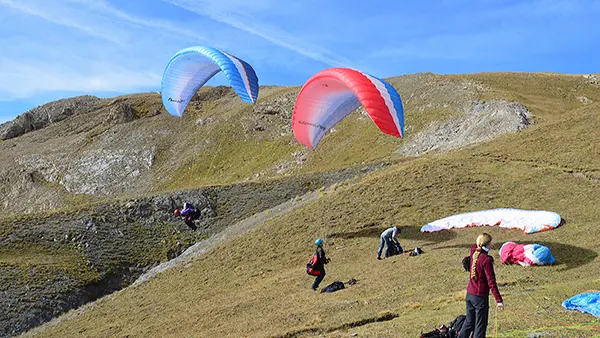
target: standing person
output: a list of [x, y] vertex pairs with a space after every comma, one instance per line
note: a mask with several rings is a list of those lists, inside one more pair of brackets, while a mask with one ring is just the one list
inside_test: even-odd
[[386, 252], [385, 257], [391, 256], [390, 255], [390, 250], [392, 243], [392, 241], [397, 241], [396, 237], [399, 232], [399, 230], [396, 226], [392, 226], [381, 233], [380, 238], [380, 246], [377, 253], [377, 259], [380, 260], [382, 252], [384, 245], [386, 246]]
[[313, 291], [316, 291], [319, 285], [325, 277], [325, 272], [324, 265], [328, 263], [330, 259], [326, 258], [325, 252], [323, 248], [323, 242], [321, 238], [319, 238], [314, 242], [317, 247], [315, 254], [316, 258], [316, 262], [312, 265], [314, 270], [318, 271], [318, 274], [311, 287]]
[[495, 276], [493, 265], [493, 259], [489, 254], [489, 248], [492, 238], [489, 234], [483, 233], [478, 236], [475, 244], [471, 247], [470, 256], [470, 277], [467, 289], [466, 302], [466, 318], [461, 330], [458, 338], [468, 338], [474, 330], [473, 338], [485, 338], [488, 321], [489, 301], [489, 292], [491, 291], [497, 303], [498, 310], [504, 309], [503, 300], [497, 286]]

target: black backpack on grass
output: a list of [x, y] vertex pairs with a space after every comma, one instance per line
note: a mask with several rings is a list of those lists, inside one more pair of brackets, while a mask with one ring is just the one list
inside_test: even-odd
[[398, 241], [396, 241], [392, 240], [391, 242], [390, 240], [389, 256], [387, 257], [389, 257], [403, 253], [403, 249], [401, 246]]
[[339, 281], [335, 281], [321, 290], [321, 293], [329, 293], [337, 291], [345, 288], [345, 286], [343, 282]]
[[438, 329], [425, 333], [421, 333], [420, 338], [457, 338], [459, 335], [466, 317], [465, 315], [460, 315], [452, 321], [449, 326], [443, 325]]
[[412, 256], [410, 257], [418, 256], [424, 253], [424, 252], [421, 248], [417, 247], [412, 251], [411, 251], [409, 255]]
[[448, 329], [449, 338], [457, 338], [460, 333], [461, 330], [464, 322], [466, 320], [466, 316], [464, 315], [460, 315], [452, 321], [449, 326]]
[[418, 338], [448, 338], [447, 334], [444, 330], [448, 329], [444, 327], [442, 327], [442, 330], [438, 329], [425, 333], [421, 333], [420, 337]]

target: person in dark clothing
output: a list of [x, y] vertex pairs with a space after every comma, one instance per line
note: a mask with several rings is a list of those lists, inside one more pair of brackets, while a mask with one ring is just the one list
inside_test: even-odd
[[320, 274], [316, 278], [313, 283], [311, 287], [313, 291], [316, 291], [319, 285], [325, 277], [325, 272], [324, 265], [329, 263], [329, 259], [326, 256], [325, 252], [323, 248], [323, 242], [321, 238], [319, 238], [314, 242], [317, 247], [316, 254], [318, 258], [316, 263], [314, 269], [320, 271]]
[[200, 218], [200, 212], [196, 208], [195, 209], [191, 203], [185, 202], [182, 210], [176, 209], [174, 213], [176, 216], [180, 216], [183, 217], [186, 224], [190, 228], [195, 231], [197, 228], [194, 221]]
[[469, 338], [473, 332], [473, 338], [485, 338], [488, 323], [489, 301], [489, 292], [491, 291], [497, 303], [498, 310], [504, 309], [503, 300], [497, 286], [495, 276], [493, 265], [493, 258], [488, 255], [490, 245], [492, 238], [489, 234], [483, 233], [477, 237], [476, 243], [471, 247], [470, 256], [470, 277], [467, 289], [466, 302], [466, 318], [461, 330], [458, 338]]

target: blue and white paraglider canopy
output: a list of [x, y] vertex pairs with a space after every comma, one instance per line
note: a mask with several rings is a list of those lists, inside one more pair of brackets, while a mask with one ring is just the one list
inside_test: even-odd
[[254, 69], [246, 62], [226, 52], [207, 46], [194, 46], [178, 51], [169, 61], [164, 72], [161, 85], [161, 93], [163, 105], [172, 116], [181, 116], [194, 94], [211, 78], [220, 71], [224, 73], [230, 84], [240, 98], [245, 102], [254, 104], [257, 100], [259, 88], [258, 79]]
[[562, 306], [569, 310], [575, 310], [591, 314], [596, 317], [600, 317], [600, 292], [596, 291], [591, 291], [576, 295], [562, 302]]

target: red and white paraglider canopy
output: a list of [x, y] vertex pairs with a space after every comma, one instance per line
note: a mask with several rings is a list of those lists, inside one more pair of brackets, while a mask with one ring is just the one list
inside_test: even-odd
[[401, 98], [395, 89], [388, 83], [380, 79], [353, 69], [343, 68], [328, 68], [314, 75], [305, 83], [300, 92], [295, 105], [292, 117], [292, 129], [297, 140], [302, 144], [314, 149], [328, 130], [361, 105], [382, 132], [401, 138], [404, 136], [404, 114]]

